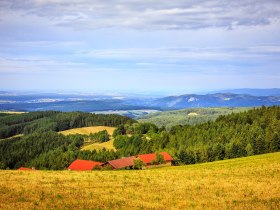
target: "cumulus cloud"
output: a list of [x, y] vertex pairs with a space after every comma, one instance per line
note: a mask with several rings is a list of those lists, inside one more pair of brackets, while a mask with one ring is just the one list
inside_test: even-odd
[[[78, 1], [70, 0], [28, 0], [24, 1], [16, 0], [5, 0], [0, 2], [1, 12], [7, 11], [16, 11], [25, 16], [31, 15], [45, 18], [52, 23], [56, 25], [69, 27], [77, 29], [123, 28], [128, 29], [160, 30], [177, 29], [223, 28], [230, 29], [240, 26], [268, 25], [278, 21], [280, 17], [280, 2], [277, 0], [257, 0], [253, 1], [249, 0], [238, 0], [234, 1], [228, 0], [223, 1], [213, 0], [191, 0], [187, 1], [175, 0], [170, 1], [150, 0], [108, 0], [104, 1], [100, 0], [82, 0]], [[1, 21], [10, 21], [3, 16]]]

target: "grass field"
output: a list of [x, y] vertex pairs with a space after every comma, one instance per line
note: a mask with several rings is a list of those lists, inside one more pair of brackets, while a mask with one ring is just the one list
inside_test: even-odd
[[27, 112], [12, 111], [10, 111], [0, 110], [0, 113], [7, 114], [22, 114]]
[[149, 170], [137, 171], [94, 171], [86, 172], [64, 171], [0, 171], [0, 209], [280, 209], [280, 152], [276, 153], [195, 165], [161, 168]]
[[113, 145], [113, 140], [114, 142], [112, 135], [115, 129], [116, 129], [115, 127], [101, 126], [90, 126], [92, 127], [87, 127], [77, 128], [63, 131], [59, 132], [63, 134], [64, 135], [77, 134], [83, 134], [88, 135], [91, 133], [95, 133], [103, 130], [107, 130], [107, 131], [110, 136], [110, 141], [102, 143], [90, 143], [89, 145], [89, 142], [85, 141], [85, 145], [82, 148], [82, 150], [100, 150], [104, 148], [110, 150], [112, 149], [115, 150], [115, 148]]
[[60, 133], [64, 135], [77, 134], [82, 134], [89, 135], [91, 133], [95, 133], [100, 131], [107, 130], [108, 134], [111, 135], [112, 135], [115, 129], [115, 127], [101, 126], [92, 126], [90, 127], [86, 127], [70, 129], [69, 130], [61, 131]]
[[114, 141], [112, 137], [110, 138], [112, 139], [106, 142], [100, 143], [95, 143], [83, 146], [81, 150], [102, 150], [104, 148], [108, 150], [116, 150], [114, 146], [113, 145], [113, 141]]

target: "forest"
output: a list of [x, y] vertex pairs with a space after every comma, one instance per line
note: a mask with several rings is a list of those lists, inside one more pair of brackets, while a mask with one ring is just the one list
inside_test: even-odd
[[[96, 115], [76, 112], [72, 113], [50, 112], [37, 112], [18, 115], [4, 116], [0, 117], [1, 123], [1, 133], [2, 137], [9, 137], [18, 134], [25, 134], [22, 136], [17, 136], [12, 138], [0, 140], [0, 168], [4, 169], [8, 168], [15, 169], [21, 166], [32, 167], [39, 169], [51, 169], [55, 170], [64, 169], [74, 160], [78, 158], [99, 161], [103, 162], [114, 159], [139, 154], [166, 151], [170, 153], [174, 158], [173, 165], [200, 163], [266, 153], [280, 151], [280, 106], [254, 108], [244, 112], [220, 116], [213, 122], [208, 122], [196, 125], [179, 125], [172, 127], [169, 132], [163, 127], [158, 128], [156, 125], [149, 123], [138, 123], [134, 120], [125, 117], [110, 115]], [[117, 150], [85, 151], [80, 150], [84, 142], [85, 137], [80, 134], [64, 136], [56, 132], [63, 130], [76, 127], [88, 126], [95, 125], [118, 126], [113, 135], [114, 139], [114, 145]], [[92, 138], [102, 141], [104, 133], [100, 133]]]
[[33, 112], [15, 115], [0, 115], [0, 139], [7, 138], [19, 134], [31, 134], [35, 132], [39, 132], [56, 131], [56, 132], [74, 128], [89, 126], [110, 126], [114, 127], [122, 124], [126, 124], [135, 123], [136, 121], [127, 117], [116, 115], [93, 114], [89, 113], [77, 112], [69, 112], [47, 111], [43, 111], [41, 112]]
[[[175, 164], [190, 164], [241, 157], [266, 153], [280, 151], [280, 107], [274, 106], [272, 107], [262, 107], [253, 109], [243, 112], [220, 116], [213, 122], [208, 122], [196, 125], [178, 125], [171, 128], [169, 132], [163, 128], [158, 128], [151, 124], [145, 124], [141, 126], [142, 124], [122, 125], [114, 132], [118, 134], [115, 139], [114, 144], [120, 153], [125, 156], [160, 151], [167, 151], [176, 158]], [[120, 134], [134, 134], [129, 137], [126, 135], [119, 135]]]

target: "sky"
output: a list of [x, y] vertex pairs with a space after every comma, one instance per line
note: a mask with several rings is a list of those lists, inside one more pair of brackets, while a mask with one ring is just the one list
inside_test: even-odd
[[169, 1], [153, 0], [23, 0], [0, 0], [0, 90], [35, 90], [54, 91], [58, 90], [73, 91], [105, 91], [189, 93], [196, 91], [203, 91], [239, 88], [280, 88], [280, 0], [175, 0]]

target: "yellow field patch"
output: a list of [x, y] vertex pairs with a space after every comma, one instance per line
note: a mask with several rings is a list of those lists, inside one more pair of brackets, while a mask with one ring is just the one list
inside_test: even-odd
[[192, 112], [187, 115], [189, 116], [197, 116], [198, 114], [194, 112]]
[[116, 129], [115, 127], [101, 126], [90, 126], [92, 127], [88, 127], [76, 128], [67, 130], [59, 132], [60, 133], [64, 135], [77, 134], [82, 134], [89, 135], [91, 133], [95, 133], [105, 130], [107, 130], [108, 134], [111, 135], [112, 135], [115, 129]]
[[12, 111], [0, 111], [0, 113], [11, 114], [23, 114], [27, 112]]
[[14, 138], [18, 137], [22, 137], [24, 135], [22, 134], [18, 134], [7, 138], [1, 139], [0, 140], [5, 140]]
[[269, 154], [203, 164], [174, 167], [168, 167], [150, 170], [90, 171], [86, 172], [64, 171], [24, 171], [0, 170], [0, 209], [279, 209], [280, 203], [280, 152]]
[[92, 126], [90, 127], [85, 127], [72, 129], [59, 132], [60, 133], [64, 135], [77, 134], [81, 134], [88, 135], [91, 133], [96, 133], [105, 130], [107, 130], [108, 133], [111, 137], [110, 136], [110, 141], [102, 143], [94, 143], [90, 144], [90, 141], [85, 140], [85, 144], [82, 148], [82, 150], [100, 150], [104, 148], [108, 150], [112, 150], [110, 149], [116, 150], [113, 145], [113, 143], [114, 139], [112, 138], [113, 133], [116, 128], [115, 127], [101, 126]]
[[114, 152], [116, 150], [114, 146], [113, 147], [113, 142], [114, 140], [112, 139], [106, 142], [100, 143], [95, 143], [84, 146], [83, 146], [81, 150], [102, 150], [104, 148], [108, 150], [112, 150], [113, 148]]

